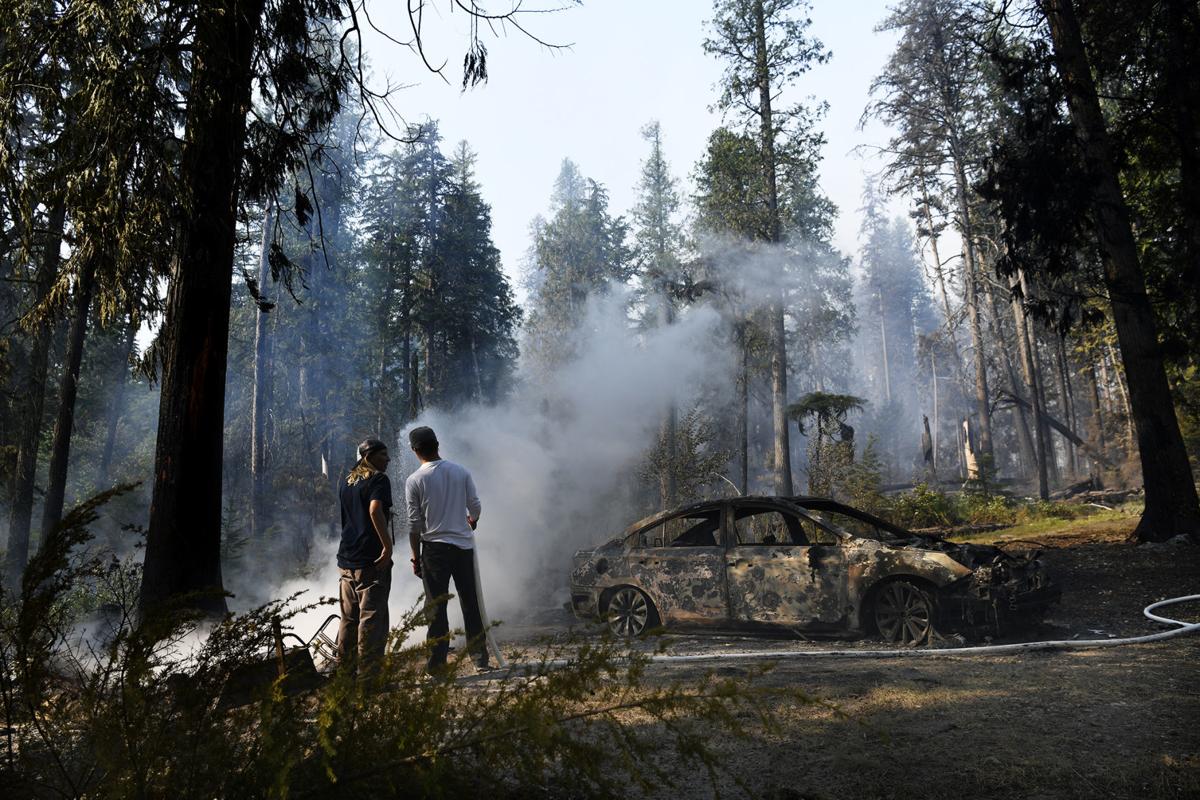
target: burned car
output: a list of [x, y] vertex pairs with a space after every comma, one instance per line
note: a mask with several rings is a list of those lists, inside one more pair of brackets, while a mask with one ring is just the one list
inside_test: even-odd
[[648, 517], [632, 525], [623, 535], [596, 548], [575, 553], [570, 602], [577, 617], [604, 620], [617, 635], [639, 635], [652, 627], [779, 630], [844, 637], [877, 634], [888, 641], [909, 645], [930, 643], [935, 632], [957, 632], [969, 635], [996, 635], [1039, 619], [1049, 605], [1060, 598], [1060, 589], [1048, 578], [1037, 555], [1013, 555], [995, 547], [953, 543], [937, 537], [913, 533], [867, 513], [829, 499], [810, 497], [742, 497], [698, 503]]

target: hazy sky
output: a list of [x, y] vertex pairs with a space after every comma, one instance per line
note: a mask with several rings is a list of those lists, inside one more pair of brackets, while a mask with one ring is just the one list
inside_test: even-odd
[[[691, 192], [690, 176], [711, 131], [721, 123], [719, 115], [711, 111], [722, 66], [701, 48], [712, 9], [709, 0], [587, 0], [584, 5], [556, 13], [524, 15], [521, 23], [546, 41], [571, 47], [557, 50], [546, 49], [510, 27], [495, 39], [486, 34], [490, 82], [462, 93], [459, 88], [467, 17], [446, 2], [431, 2], [424, 21], [428, 58], [436, 64], [446, 62], [447, 83], [428, 73], [411, 50], [372, 34], [364, 41], [377, 83], [407, 84], [392, 97], [396, 109], [412, 122], [428, 116], [440, 122], [446, 152], [464, 138], [478, 154], [477, 178], [493, 211], [493, 233], [507, 272], [516, 281], [529, 243], [528, 227], [535, 215], [546, 212], [553, 183], [564, 157], [573, 159], [584, 174], [608, 187], [613, 213], [625, 213], [633, 203], [641, 164], [648, 150], [639, 130], [651, 119], [661, 122], [666, 155], [685, 195]], [[864, 172], [878, 170], [878, 161], [855, 153], [855, 147], [883, 145], [888, 133], [875, 122], [858, 131], [871, 80], [887, 58], [895, 37], [872, 30], [887, 12], [884, 0], [814, 0], [811, 31], [833, 52], [832, 61], [815, 67], [797, 83], [793, 96], [828, 101], [829, 110], [821, 125], [827, 139], [821, 171], [821, 186], [839, 208], [835, 243], [848, 254], [857, 251], [858, 215]], [[375, 24], [399, 40], [412, 38], [402, 4], [375, 1], [369, 8]]]

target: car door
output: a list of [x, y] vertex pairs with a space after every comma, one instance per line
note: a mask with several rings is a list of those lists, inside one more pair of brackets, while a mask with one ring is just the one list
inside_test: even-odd
[[847, 600], [847, 578], [843, 552], [838, 536], [809, 517], [783, 504], [764, 501], [743, 501], [731, 503], [728, 546], [726, 553], [726, 579], [731, 618], [735, 623], [784, 627], [814, 631], [835, 631], [848, 628], [853, 619]]
[[653, 525], [641, 532], [629, 555], [632, 583], [647, 592], [665, 624], [712, 626], [728, 622], [728, 607], [724, 563], [724, 504], [714, 503], [703, 507], [690, 509]]

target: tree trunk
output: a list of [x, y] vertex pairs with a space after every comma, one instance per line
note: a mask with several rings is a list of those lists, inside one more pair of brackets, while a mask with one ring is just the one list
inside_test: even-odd
[[[768, 307], [772, 401], [773, 445], [773, 487], [775, 495], [788, 496], [793, 494], [788, 420], [786, 411], [787, 401], [787, 356], [786, 349], [783, 288], [779, 286], [771, 290], [772, 299]], [[770, 229], [768, 239], [771, 244], [780, 243], [782, 227], [778, 209], [778, 201], [775, 138], [772, 110], [771, 77], [768, 64], [763, 0], [756, 0], [754, 5], [756, 78], [759, 101], [760, 133], [767, 188], [767, 199]]]
[[946, 284], [945, 275], [938, 247], [938, 237], [932, 233], [933, 229], [933, 219], [929, 207], [929, 200], [922, 187], [926, 221], [931, 232], [930, 239], [930, 248], [934, 263], [934, 273], [944, 311], [946, 331], [953, 355], [954, 363], [954, 373], [960, 398], [965, 386], [961, 355], [958, 347], [957, 334], [957, 328], [955, 324]]
[[1038, 398], [1042, 412], [1041, 417], [1043, 429], [1042, 434], [1045, 440], [1047, 468], [1050, 485], [1056, 487], [1061, 484], [1060, 472], [1057, 459], [1057, 453], [1054, 440], [1051, 435], [1048, 422], [1049, 412], [1048, 394], [1046, 387], [1046, 375], [1047, 371], [1042, 352], [1043, 348], [1038, 336], [1038, 330], [1033, 320], [1028, 318], [1030, 343], [1034, 357], [1035, 373], [1037, 384]]
[[145, 612], [173, 600], [216, 615], [226, 612], [221, 573], [222, 471], [225, 387], [238, 186], [250, 99], [252, 51], [261, 26], [264, 0], [219, 0], [203, 6], [196, 23], [185, 139], [181, 159], [180, 180], [188, 213], [182, 216], [178, 249], [173, 259], [164, 330], [166, 335], [152, 500], [140, 603]]
[[1190, 300], [1193, 313], [1200, 314], [1200, 118], [1200, 77], [1196, 74], [1200, 66], [1200, 36], [1200, 13], [1194, 0], [1168, 0], [1163, 4], [1167, 19], [1166, 28], [1168, 32], [1166, 47], [1172, 68], [1164, 76], [1172, 113], [1173, 131], [1179, 149], [1179, 165], [1180, 237], [1182, 245], [1182, 272], [1185, 295], [1181, 300]]
[[[273, 399], [273, 346], [269, 309], [258, 306], [255, 321], [255, 358], [253, 370], [253, 393], [251, 409], [251, 429], [252, 433], [250, 465], [251, 479], [250, 527], [250, 540], [257, 544], [262, 542], [270, 525], [266, 501], [267, 437], [267, 422]], [[264, 213], [258, 277], [258, 289], [263, 303], [268, 301], [267, 286], [271, 276], [269, 257], [273, 225], [274, 205], [269, 201]]]
[[[1107, 443], [1104, 428], [1104, 420], [1098, 381], [1094, 361], [1090, 361], [1085, 372], [1090, 393], [1092, 418], [1091, 423], [1094, 428], [1096, 440], [1095, 444], [1098, 451], [1102, 454], [1107, 453]], [[1103, 464], [1105, 460], [1101, 459], [1092, 469], [1093, 475], [1098, 474], [1096, 467]]]
[[68, 347], [60, 384], [59, 407], [54, 430], [41, 529], [41, 547], [53, 536], [61, 520], [64, 502], [79, 376], [86, 336], [88, 319], [95, 281], [96, 257], [86, 258], [80, 269], [72, 299], [72, 315], [68, 340]]
[[1138, 448], [1138, 442], [1135, 427], [1133, 411], [1125, 375], [1121, 367], [1120, 360], [1116, 351], [1110, 343], [1107, 344], [1108, 361], [1112, 366], [1113, 378], [1121, 404], [1121, 412], [1124, 418], [1125, 436], [1124, 450], [1128, 458], [1132, 459]]
[[[1110, 466], [1104, 453], [1095, 449], [1065, 424], [1057, 420], [1051, 415], [1047, 413], [1044, 417], [1049, 427], [1059, 432], [1065, 438], [1087, 452], [1099, 463], [1105, 466]], [[1031, 403], [1019, 395], [1011, 394], [1006, 396], [1014, 403], [1025, 408], [1033, 409]]]
[[97, 486], [102, 489], [108, 486], [119, 424], [124, 411], [124, 402], [128, 385], [129, 364], [135, 350], [137, 327], [131, 318], [126, 329], [124, 345], [121, 351], [123, 357], [114, 371], [114, 392], [111, 399], [104, 447], [97, 473]]
[[1036, 362], [1033, 353], [1028, 320], [1018, 293], [1014, 290], [1011, 294], [1011, 304], [1017, 336], [1018, 350], [1021, 363], [1025, 387], [1023, 394], [1030, 398], [1033, 415], [1036, 449], [1036, 464], [1038, 488], [1038, 496], [1043, 500], [1049, 499], [1049, 486], [1047, 462], [1048, 441], [1045, 432], [1046, 427], [1043, 419], [1044, 409], [1041, 403], [1038, 387]]
[[[390, 382], [388, 378], [388, 372], [392, 359], [390, 323], [394, 292], [391, 281], [387, 281], [382, 299], [378, 309], [379, 329], [379, 356], [376, 364], [377, 376], [376, 421], [375, 436], [383, 437], [385, 428], [391, 421], [389, 417]], [[406, 395], [411, 393], [411, 384], [407, 376], [409, 338], [405, 332], [401, 339], [403, 349], [401, 363], [405, 365], [402, 375], [406, 382]], [[410, 399], [406, 396], [406, 405]]]
[[736, 419], [739, 478], [738, 484], [742, 496], [749, 492], [748, 480], [749, 439], [748, 432], [749, 417], [748, 412], [749, 395], [748, 388], [749, 375], [746, 333], [747, 321], [741, 320], [736, 325], [738, 372], [736, 381], [737, 397]]
[[[678, 434], [678, 413], [674, 400], [671, 399], [663, 422], [661, 437], [666, 449], [665, 456], [667, 468], [661, 472], [659, 481], [660, 505], [663, 510], [673, 508], [677, 502], [677, 485], [676, 474]], [[670, 298], [664, 290], [660, 295], [660, 321], [664, 328], [674, 324], [674, 314]]]
[[[965, 171], [960, 159], [956, 156], [954, 165], [956, 180], [964, 259], [964, 291], [969, 319], [975, 370], [975, 390], [976, 412], [979, 418], [979, 454], [992, 463], [993, 455], [988, 384], [986, 370], [986, 363], [976, 284], [978, 273], [972, 221], [967, 196], [968, 186]], [[992, 468], [990, 464], [984, 474]]]
[[[1059, 336], [1056, 340], [1055, 355], [1057, 368], [1055, 372], [1060, 402], [1060, 415], [1065, 423], [1072, 429], [1076, 429], [1077, 425], [1063, 337]], [[1069, 440], [1066, 443], [1067, 467], [1073, 478], [1079, 473], [1075, 444]]]
[[1044, 0], [1042, 6], [1051, 30], [1056, 62], [1067, 94], [1071, 118], [1084, 149], [1085, 164], [1092, 182], [1093, 219], [1104, 260], [1104, 272], [1129, 390], [1145, 488], [1145, 511], [1134, 533], [1140, 541], [1160, 541], [1184, 533], [1200, 543], [1200, 503], [1180, 431], [1158, 343], [1156, 321], [1146, 291], [1129, 214], [1119, 182], [1116, 154], [1107, 132], [1075, 12], [1071, 0]]
[[419, 375], [416, 366], [416, 355], [412, 348], [411, 313], [410, 307], [411, 299], [411, 281], [405, 280], [401, 287], [402, 292], [399, 318], [400, 362], [403, 366], [402, 371], [402, 390], [404, 401], [404, 417], [400, 420], [401, 426], [416, 418], [420, 410], [420, 401], [418, 387]]
[[[990, 281], [984, 280], [984, 287], [992, 322], [992, 334], [996, 341], [1004, 367], [1009, 389], [1015, 395], [1021, 393], [1010, 353], [1011, 343], [1008, 336], [1003, 335], [1000, 319], [999, 305]], [[1013, 414], [1023, 468], [1023, 478], [1036, 473], [1038, 462], [1036, 450], [1029, 426], [1024, 407], [1017, 403], [1014, 409]], [[1022, 357], [1018, 350], [1018, 358]]]
[[881, 353], [884, 382], [884, 397], [886, 402], [890, 403], [892, 399], [888, 345], [886, 329], [886, 315], [882, 290], [878, 290], [879, 312], [879, 325], [881, 340]]
[[[33, 499], [44, 408], [50, 346], [55, 326], [49, 321], [43, 321], [31, 332], [27, 379], [24, 383], [23, 402], [20, 408], [22, 419], [17, 447], [17, 452], [5, 569], [5, 581], [8, 586], [17, 586], [27, 561], [32, 520]], [[59, 202], [51, 210], [35, 279], [35, 294], [39, 299], [48, 293], [58, 273], [62, 240], [65, 227], [65, 206]]]

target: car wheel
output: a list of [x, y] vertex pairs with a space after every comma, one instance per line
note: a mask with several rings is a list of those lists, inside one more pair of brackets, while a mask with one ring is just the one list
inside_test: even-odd
[[609, 600], [606, 616], [610, 630], [617, 636], [638, 637], [657, 623], [657, 616], [653, 605], [644, 593], [635, 588], [626, 586], [617, 590]]
[[904, 645], [925, 644], [932, 640], [934, 602], [927, 590], [906, 581], [894, 581], [884, 585], [878, 590], [873, 604], [875, 625], [881, 637], [886, 641]]

